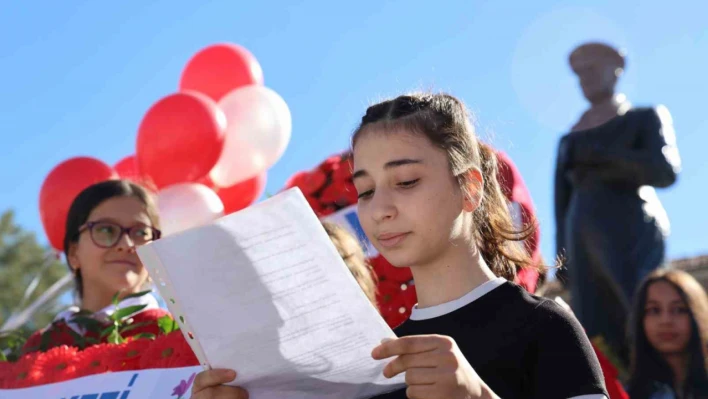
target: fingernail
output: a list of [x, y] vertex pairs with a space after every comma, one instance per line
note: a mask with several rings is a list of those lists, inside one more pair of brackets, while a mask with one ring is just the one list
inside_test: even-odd
[[224, 377], [227, 378], [229, 378], [231, 382], [232, 381], [236, 378], [237, 374], [234, 370], [225, 370], [224, 373]]
[[393, 340], [393, 338], [385, 338], [381, 340], [381, 342], [382, 344]]

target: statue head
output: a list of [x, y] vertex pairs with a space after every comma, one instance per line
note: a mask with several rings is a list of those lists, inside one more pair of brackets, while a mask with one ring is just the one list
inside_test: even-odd
[[569, 57], [570, 65], [574, 73], [578, 76], [583, 93], [586, 99], [592, 104], [596, 104], [613, 98], [615, 86], [619, 77], [623, 72], [625, 65], [625, 61], [623, 53], [612, 47], [604, 43], [592, 42], [583, 44], [572, 51]]

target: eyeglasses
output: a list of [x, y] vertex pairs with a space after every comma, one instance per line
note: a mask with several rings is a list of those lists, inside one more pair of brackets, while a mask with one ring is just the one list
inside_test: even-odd
[[138, 225], [126, 228], [116, 223], [107, 221], [87, 222], [78, 232], [77, 236], [88, 229], [93, 243], [99, 247], [108, 249], [116, 246], [125, 233], [129, 237], [134, 246], [140, 246], [161, 238], [161, 231], [150, 226]]

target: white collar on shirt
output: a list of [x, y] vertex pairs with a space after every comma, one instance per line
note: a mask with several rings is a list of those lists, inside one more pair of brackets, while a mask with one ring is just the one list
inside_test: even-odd
[[498, 287], [504, 284], [508, 280], [498, 277], [480, 285], [460, 298], [435, 306], [420, 309], [417, 305], [412, 309], [411, 320], [424, 320], [439, 317], [448, 314], [465, 306], [474, 301]]
[[[141, 311], [160, 308], [158, 302], [153, 294], [147, 294], [140, 297], [134, 298], [128, 298], [123, 300], [116, 306], [112, 304], [92, 314], [91, 317], [100, 321], [107, 321], [109, 316], [113, 314], [118, 309], [139, 305], [147, 305]], [[71, 329], [78, 333], [82, 333], [83, 329], [78, 325], [70, 321], [73, 315], [79, 312], [80, 308], [77, 306], [71, 306], [71, 307], [61, 312], [55, 317], [54, 321], [64, 320]]]

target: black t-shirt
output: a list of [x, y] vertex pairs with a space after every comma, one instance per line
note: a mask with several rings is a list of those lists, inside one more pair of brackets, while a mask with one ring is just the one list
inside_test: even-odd
[[[572, 314], [553, 301], [531, 295], [517, 285], [507, 282], [492, 281], [488, 283], [497, 286], [469, 303], [451, 312], [422, 320], [408, 320], [394, 331], [399, 336], [438, 334], [452, 337], [465, 357], [481, 378], [502, 399], [524, 398], [565, 399], [583, 395], [607, 395], [602, 372], [598, 360], [582, 327]], [[406, 398], [405, 389], [375, 397], [381, 399], [391, 399]]]

